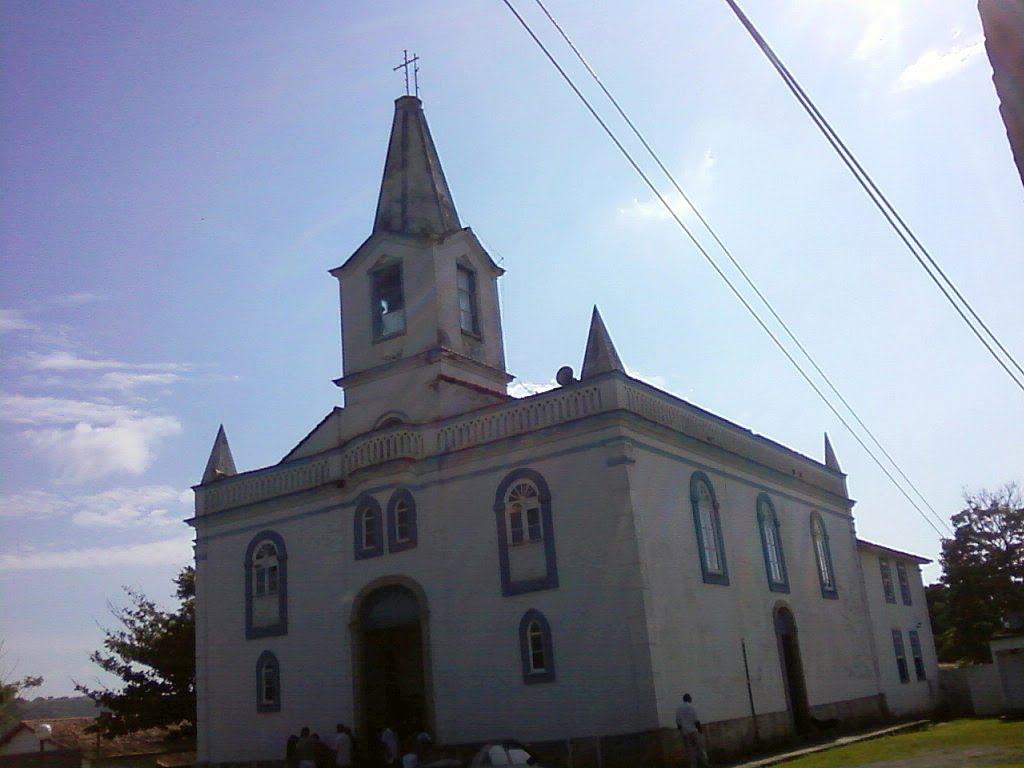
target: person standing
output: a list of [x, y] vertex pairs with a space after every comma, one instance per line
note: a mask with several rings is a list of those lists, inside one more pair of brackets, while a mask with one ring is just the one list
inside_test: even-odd
[[682, 702], [676, 710], [676, 726], [680, 733], [684, 752], [690, 768], [710, 768], [710, 763], [704, 747], [702, 726], [695, 708], [692, 703], [692, 698], [689, 693], [685, 693]]
[[382, 730], [380, 739], [384, 750], [384, 760], [386, 765], [391, 766], [397, 763], [399, 757], [398, 738], [394, 730], [387, 726]]
[[340, 723], [336, 725], [336, 734], [334, 739], [335, 765], [339, 768], [352, 768], [353, 764], [353, 742], [349, 731], [344, 724]]
[[299, 738], [296, 745], [295, 752], [299, 768], [316, 768], [316, 750], [317, 742], [310, 734], [310, 729], [305, 726], [301, 729]]

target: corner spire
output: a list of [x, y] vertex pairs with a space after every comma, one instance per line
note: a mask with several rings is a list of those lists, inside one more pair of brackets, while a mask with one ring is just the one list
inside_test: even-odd
[[582, 369], [580, 376], [581, 380], [614, 370], [625, 374], [625, 370], [598, 310], [595, 304], [593, 309], [590, 327]]
[[824, 443], [825, 465], [829, 468], [837, 472], [841, 472], [842, 471], [834, 451], [827, 433], [824, 434]]
[[462, 228], [429, 131], [420, 99], [406, 94], [395, 101], [395, 112], [373, 229], [373, 233], [386, 232], [418, 237], [443, 235], [458, 231]]
[[238, 474], [223, 425], [221, 425], [216, 437], [200, 484], [205, 484]]

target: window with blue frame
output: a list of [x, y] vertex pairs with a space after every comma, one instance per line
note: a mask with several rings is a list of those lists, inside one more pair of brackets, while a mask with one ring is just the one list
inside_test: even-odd
[[821, 515], [817, 512], [812, 512], [810, 521], [813, 547], [818, 574], [822, 597], [829, 599], [837, 599], [838, 595], [827, 530]]
[[244, 560], [246, 637], [250, 639], [287, 634], [287, 555], [284, 540], [276, 531], [264, 530], [251, 539], [246, 551]]
[[904, 605], [912, 605], [912, 599], [907, 569], [905, 563], [901, 561], [897, 561], [896, 566], [898, 579], [902, 601]]
[[372, 496], [364, 496], [357, 502], [353, 518], [353, 535], [354, 557], [358, 560], [384, 555], [385, 535], [383, 528], [381, 506]]
[[555, 680], [555, 672], [552, 637], [550, 625], [544, 615], [537, 610], [531, 609], [524, 614], [520, 622], [519, 633], [523, 682], [527, 684], [533, 684]]
[[926, 680], [926, 674], [919, 635], [916, 630], [909, 630], [909, 636], [912, 656], [914, 664], [917, 680], [920, 681]]
[[788, 579], [780, 531], [780, 524], [771, 498], [767, 494], [761, 493], [757, 500], [757, 517], [767, 577], [770, 591], [789, 593]]
[[388, 529], [388, 552], [393, 553], [417, 547], [417, 524], [415, 499], [407, 489], [398, 489], [391, 496], [387, 506]]
[[909, 683], [910, 679], [908, 667], [903, 640], [902, 633], [899, 629], [892, 629], [892, 635], [894, 651], [899, 677], [901, 683]]
[[880, 557], [879, 560], [880, 573], [886, 602], [891, 603], [896, 602], [893, 582], [889, 560], [885, 557]]
[[702, 472], [694, 472], [690, 480], [690, 497], [701, 568], [704, 582], [716, 584], [729, 585], [729, 580], [720, 520], [718, 502], [712, 485], [708, 477]]
[[499, 564], [503, 595], [507, 596], [558, 587], [558, 581], [551, 494], [546, 481], [539, 473], [531, 469], [521, 468], [509, 473], [498, 486], [493, 507], [497, 529]]
[[256, 695], [257, 711], [262, 713], [267, 712], [278, 712], [281, 708], [280, 668], [277, 658], [272, 652], [266, 650], [261, 653], [256, 666]]

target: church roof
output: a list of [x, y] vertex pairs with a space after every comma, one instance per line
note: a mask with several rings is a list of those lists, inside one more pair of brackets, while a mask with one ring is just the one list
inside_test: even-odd
[[626, 372], [597, 308], [596, 305], [593, 309], [590, 327], [581, 374], [581, 380], [603, 373], [611, 371]]
[[838, 472], [842, 471], [835, 453], [827, 433], [824, 433], [824, 443], [825, 465], [830, 468]]
[[396, 99], [394, 117], [373, 230], [374, 233], [386, 232], [414, 236], [436, 236], [457, 232], [461, 227], [422, 108], [422, 102], [416, 97], [407, 95]]
[[203, 485], [225, 477], [236, 475], [237, 471], [223, 425], [219, 429], [201, 481]]

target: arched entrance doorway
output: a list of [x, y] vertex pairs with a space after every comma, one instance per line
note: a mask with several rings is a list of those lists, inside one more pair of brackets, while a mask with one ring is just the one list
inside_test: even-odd
[[425, 730], [432, 733], [432, 713], [427, 657], [427, 613], [424, 594], [417, 584], [405, 579], [368, 587], [356, 601], [353, 629], [354, 653], [354, 676], [357, 728], [375, 745], [377, 735], [384, 726], [389, 726], [403, 736]]
[[804, 731], [809, 725], [809, 708], [795, 620], [791, 611], [786, 606], [778, 606], [775, 611], [774, 624], [788, 706], [793, 718], [794, 726], [798, 731]]

